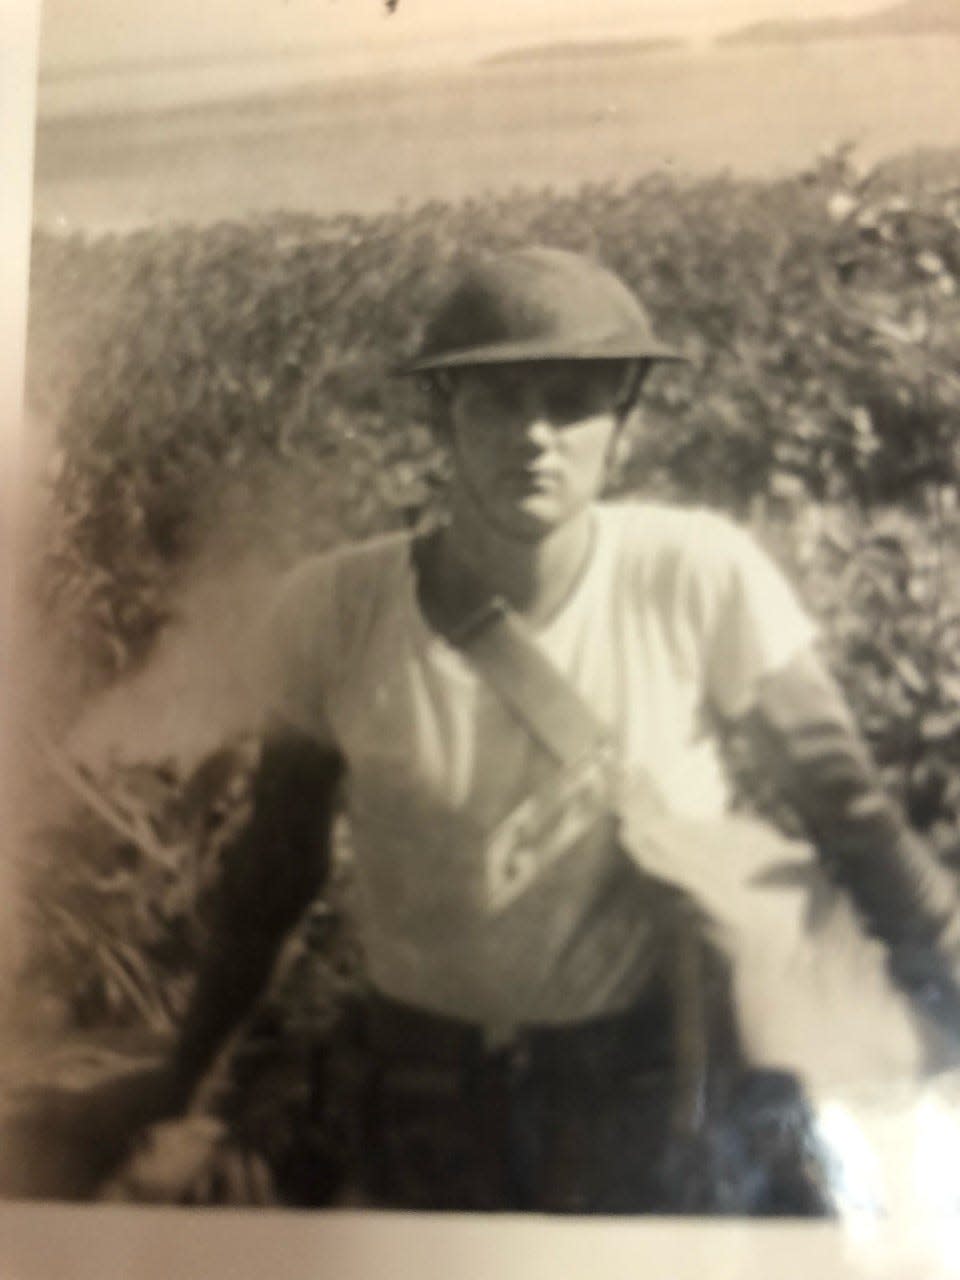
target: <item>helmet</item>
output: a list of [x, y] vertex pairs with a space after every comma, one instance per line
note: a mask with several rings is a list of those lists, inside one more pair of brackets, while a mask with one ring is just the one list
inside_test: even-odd
[[403, 374], [419, 374], [462, 366], [549, 360], [685, 360], [681, 352], [662, 343], [655, 335], [646, 312], [631, 291], [612, 272], [586, 256], [554, 248], [532, 247], [473, 258], [429, 321], [417, 354], [398, 370]]

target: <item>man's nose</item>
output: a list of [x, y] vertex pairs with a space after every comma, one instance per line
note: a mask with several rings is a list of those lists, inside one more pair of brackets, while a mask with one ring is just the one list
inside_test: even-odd
[[537, 412], [525, 416], [521, 426], [521, 434], [525, 443], [538, 448], [547, 448], [552, 444], [555, 431], [554, 423], [543, 413]]
[[555, 425], [540, 396], [531, 393], [524, 397], [522, 404], [518, 406], [519, 412], [517, 425], [524, 441], [539, 448], [547, 447], [552, 443], [555, 430]]

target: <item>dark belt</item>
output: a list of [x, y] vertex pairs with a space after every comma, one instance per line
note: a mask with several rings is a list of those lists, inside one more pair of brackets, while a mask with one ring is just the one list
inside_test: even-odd
[[492, 1043], [487, 1029], [479, 1024], [444, 1016], [374, 993], [369, 999], [365, 1019], [366, 1044], [375, 1057], [398, 1064], [407, 1061], [459, 1069], [501, 1064], [547, 1068], [562, 1062], [574, 1069], [608, 1071], [617, 1064], [626, 1069], [660, 1071], [671, 1069], [673, 1050], [671, 1014], [668, 994], [658, 989], [626, 1010], [568, 1024], [532, 1024], [515, 1027], [506, 1041]]

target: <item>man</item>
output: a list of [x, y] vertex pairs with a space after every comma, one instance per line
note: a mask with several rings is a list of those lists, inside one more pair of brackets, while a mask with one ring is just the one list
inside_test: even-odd
[[[428, 536], [394, 535], [307, 561], [283, 583], [266, 633], [266, 697], [272, 716], [255, 782], [252, 819], [227, 868], [221, 920], [176, 1051], [149, 1104], [154, 1117], [183, 1109], [229, 1035], [266, 985], [280, 942], [324, 884], [334, 807], [345, 783], [371, 997], [362, 1015], [361, 1183], [368, 1202], [411, 1207], [620, 1212], [690, 1209], [806, 1213], [823, 1211], [802, 1093], [790, 1072], [753, 1072], [743, 1057], [725, 961], [689, 930], [698, 885], [682, 858], [625, 859], [618, 836], [627, 810], [634, 829], [666, 812], [711, 826], [730, 804], [714, 720], [751, 723], [804, 817], [824, 862], [890, 951], [901, 979], [926, 997], [950, 991], [954, 887], [883, 799], [838, 694], [812, 654], [813, 629], [775, 566], [734, 524], [710, 512], [598, 501], [611, 459], [652, 362], [681, 358], [656, 338], [641, 305], [619, 280], [591, 260], [555, 249], [533, 248], [476, 259], [437, 310], [406, 373], [424, 379], [452, 465], [447, 521]], [[597, 735], [578, 756], [577, 732]], [[502, 617], [514, 639], [502, 645]]]

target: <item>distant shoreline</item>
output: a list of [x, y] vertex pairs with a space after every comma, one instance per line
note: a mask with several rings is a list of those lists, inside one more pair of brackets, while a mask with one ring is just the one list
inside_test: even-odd
[[[352, 95], [375, 83], [415, 86], [425, 80], [444, 81], [467, 75], [524, 69], [548, 73], [558, 66], [647, 59], [655, 61], [659, 55], [701, 58], [764, 49], [816, 48], [863, 43], [903, 44], [960, 39], [960, 31], [901, 33], [846, 28], [819, 35], [820, 22], [802, 22], [803, 34], [772, 34], [770, 28], [784, 25], [765, 23], [698, 41], [675, 37], [617, 40], [575, 41], [509, 48], [447, 66], [353, 67], [329, 74], [326, 66], [310, 65], [314, 55], [277, 51], [264, 56], [239, 54], [229, 59], [193, 57], [155, 63], [127, 62], [94, 66], [56, 68], [41, 74], [37, 117], [40, 128], [105, 123], [119, 124], [130, 117], [174, 119], [187, 113], [228, 110], [273, 110], [316, 95]], [[112, 83], [129, 85], [129, 103], [82, 90]], [[210, 89], [226, 72], [234, 82], [229, 90]], [[183, 91], [179, 95], [162, 92], [163, 81], [176, 81]]]
[[799, 46], [823, 43], [884, 40], [941, 39], [960, 39], [960, 25], [956, 28], [947, 27], [910, 31], [905, 31], [892, 28], [867, 28], [824, 20], [817, 22], [811, 21], [797, 24], [765, 23], [717, 36], [711, 44], [718, 49], [781, 46]]
[[954, 0], [901, 0], [895, 4], [854, 17], [828, 16], [820, 18], [784, 18], [759, 21], [722, 34], [718, 42], [724, 45], [769, 44], [802, 44], [818, 41], [881, 37], [908, 38], [914, 36], [960, 37], [960, 9]]
[[[226, 60], [197, 57], [150, 65], [131, 62], [81, 70], [78, 66], [41, 75], [37, 119], [40, 131], [133, 126], [135, 121], [170, 121], [200, 114], [273, 112], [320, 97], [329, 100], [354, 97], [374, 85], [414, 90], [425, 81], [454, 83], [459, 77], [524, 68], [549, 72], [557, 65], [602, 60], [656, 59], [659, 54], [688, 55], [691, 59], [762, 50], [848, 46], [857, 40], [887, 44], [950, 38], [925, 32], [899, 37], [892, 33], [859, 31], [822, 37], [770, 39], [747, 35], [750, 27], [701, 43], [675, 38], [641, 40], [570, 42], [512, 48], [488, 54], [456, 66], [356, 69], [328, 76], [304, 69], [285, 83], [255, 83], [249, 88], [232, 87], [224, 92], [209, 89], [214, 71], [290, 66], [304, 59], [275, 53], [262, 60], [242, 55]], [[180, 99], [150, 102], [138, 94], [131, 104], [85, 101], [72, 108], [44, 98], [44, 85], [56, 95], [58, 89], [127, 77], [142, 90], [141, 75], [159, 83], [165, 76], [178, 77], [194, 72], [200, 90], [185, 91]], [[211, 72], [211, 80], [204, 80], [203, 70]], [[948, 34], [960, 40], [960, 31]]]
[[366, 213], [525, 188], [570, 191], [579, 185], [623, 181], [657, 170], [677, 175], [732, 174], [764, 178], [793, 172], [841, 142], [853, 142], [866, 165], [923, 146], [960, 147], [956, 84], [960, 83], [960, 43], [927, 37], [909, 41], [833, 41], [802, 48], [746, 46], [566, 62], [524, 62], [403, 76], [263, 85], [241, 71], [203, 85], [208, 101], [188, 104], [183, 95], [194, 86], [181, 75], [162, 87], [168, 101], [157, 110], [141, 94], [128, 111], [42, 116], [36, 134], [34, 221], [63, 230], [104, 230], [156, 224], [259, 218], [281, 208], [317, 213]]
[[570, 41], [528, 46], [520, 46], [484, 56], [475, 64], [480, 66], [515, 65], [523, 63], [542, 63], [605, 57], [642, 56], [655, 53], [679, 51], [688, 47], [691, 42], [679, 37], [652, 38], [619, 40]]

